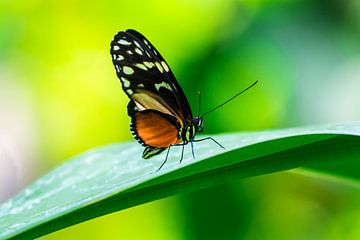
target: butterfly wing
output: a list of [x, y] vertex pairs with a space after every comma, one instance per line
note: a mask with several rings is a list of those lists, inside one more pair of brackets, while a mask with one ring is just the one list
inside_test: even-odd
[[142, 145], [147, 146], [143, 154], [144, 159], [157, 154], [172, 144], [180, 143], [179, 130], [184, 123], [191, 121], [192, 117], [190, 106], [182, 90], [166, 62], [159, 53], [144, 36], [134, 30], [128, 30], [117, 34], [111, 44], [111, 53], [115, 69], [122, 84], [123, 89], [130, 99], [127, 109], [128, 115], [132, 118], [131, 127], [131, 131], [133, 135]]
[[192, 117], [191, 109], [186, 97], [168, 65], [160, 54], [146, 38], [135, 30], [129, 30], [120, 32], [116, 35], [111, 43], [111, 52], [114, 66], [118, 76], [122, 84], [123, 89], [130, 99], [134, 100], [139, 110], [152, 109], [178, 117], [183, 121], [190, 121]]
[[[160, 62], [164, 69], [164, 74], [165, 78], [164, 80], [170, 85], [172, 89], [178, 104], [177, 109], [182, 110], [178, 112], [182, 112], [186, 120], [192, 120], [193, 116], [192, 117], [192, 112], [188, 101], [181, 87], [177, 81], [173, 73], [165, 60], [157, 50], [143, 35], [136, 31], [131, 29], [130, 29], [126, 31], [126, 32], [130, 33], [141, 41], [145, 43], [145, 44], [148, 48], [149, 51], [154, 53], [153, 57], [158, 59], [158, 62]], [[159, 66], [158, 64], [157, 67]]]

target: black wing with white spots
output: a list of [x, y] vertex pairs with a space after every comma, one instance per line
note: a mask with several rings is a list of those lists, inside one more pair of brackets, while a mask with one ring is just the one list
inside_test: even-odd
[[117, 33], [111, 43], [111, 51], [112, 59], [117, 75], [121, 82], [123, 89], [131, 100], [128, 106], [128, 113], [131, 117], [138, 111], [149, 109], [155, 109], [164, 113], [172, 115], [179, 118], [183, 121], [190, 121], [192, 118], [192, 113], [188, 102], [185, 95], [165, 60], [149, 41], [141, 34], [134, 30], [128, 30]]

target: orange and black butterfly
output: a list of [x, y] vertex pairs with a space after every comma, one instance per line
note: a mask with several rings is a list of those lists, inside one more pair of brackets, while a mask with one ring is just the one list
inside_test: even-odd
[[[165, 164], [171, 146], [178, 145], [183, 145], [181, 159], [182, 162], [184, 146], [189, 143], [210, 139], [222, 147], [220, 144], [210, 137], [202, 139], [195, 140], [195, 135], [203, 130], [203, 116], [193, 117], [189, 103], [183, 91], [167, 63], [156, 49], [145, 37], [135, 30], [125, 30], [117, 33], [111, 43], [111, 51], [112, 59], [117, 75], [121, 82], [124, 91], [130, 99], [127, 108], [127, 112], [131, 119], [130, 129], [135, 139], [145, 147], [142, 157], [146, 159], [158, 154], [168, 148], [165, 160], [159, 169]], [[220, 105], [221, 106], [232, 99], [232, 98]], [[192, 152], [194, 157], [193, 147]]]

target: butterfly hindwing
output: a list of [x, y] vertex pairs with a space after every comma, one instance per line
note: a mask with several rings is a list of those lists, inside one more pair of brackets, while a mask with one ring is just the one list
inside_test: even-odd
[[155, 110], [151, 109], [147, 110], [136, 112], [136, 113], [131, 122], [131, 129], [135, 137], [140, 143], [144, 143], [145, 145], [157, 148], [162, 149], [169, 147], [170, 145], [177, 144], [181, 141], [179, 137], [179, 131], [180, 125], [175, 117]]

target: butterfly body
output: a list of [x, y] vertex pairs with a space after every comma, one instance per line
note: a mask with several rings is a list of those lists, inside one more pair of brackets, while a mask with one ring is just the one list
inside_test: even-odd
[[134, 30], [126, 30], [116, 34], [112, 42], [110, 51], [115, 69], [124, 91], [130, 99], [127, 108], [127, 112], [131, 119], [130, 129], [135, 139], [145, 147], [142, 157], [146, 159], [158, 154], [174, 145], [184, 145], [194, 141], [197, 133], [202, 131], [203, 119], [200, 117], [194, 117], [187, 99], [184, 93], [166, 62], [152, 44], [142, 35]]

